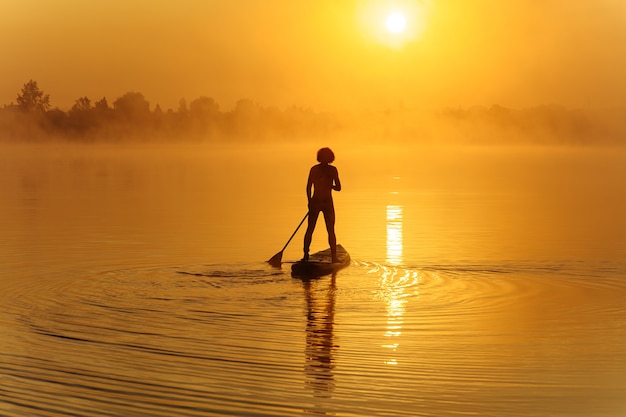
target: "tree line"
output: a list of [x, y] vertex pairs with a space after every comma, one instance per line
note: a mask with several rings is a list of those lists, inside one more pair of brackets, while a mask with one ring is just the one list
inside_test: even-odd
[[417, 110], [399, 106], [375, 111], [359, 112], [325, 113], [295, 106], [282, 110], [275, 107], [265, 107], [249, 99], [240, 99], [231, 111], [223, 111], [214, 99], [203, 96], [188, 102], [182, 98], [177, 109], [163, 110], [158, 104], [152, 108], [142, 93], [128, 92], [110, 103], [105, 97], [94, 102], [88, 97], [79, 97], [68, 111], [52, 108], [49, 95], [43, 92], [36, 81], [31, 80], [22, 87], [15, 102], [0, 108], [0, 140], [35, 141], [54, 139], [89, 142], [93, 141], [158, 140], [173, 142], [180, 141], [228, 141], [232, 142], [313, 139], [327, 138], [331, 136], [352, 139], [357, 143], [409, 143], [446, 144], [451, 143], [497, 145], [520, 144], [559, 145], [626, 145], [626, 108], [596, 109], [570, 109], [560, 106], [539, 106], [522, 109], [514, 109], [496, 105], [490, 107], [450, 108], [435, 110]]
[[15, 102], [0, 108], [0, 140], [36, 141], [50, 139], [60, 139], [76, 141], [95, 141], [100, 140], [119, 141], [131, 139], [140, 140], [196, 140], [200, 141], [239, 140], [261, 140], [287, 137], [295, 139], [308, 136], [328, 134], [340, 128], [339, 122], [331, 115], [296, 106], [282, 110], [275, 107], [265, 107], [249, 99], [240, 99], [231, 111], [222, 111], [216, 101], [210, 97], [202, 96], [188, 103], [185, 99], [181, 99], [177, 110], [163, 110], [158, 104], [151, 108], [149, 101], [140, 92], [128, 92], [110, 103], [106, 97], [96, 101], [86, 97], [79, 97], [68, 111], [52, 108], [49, 95], [44, 92], [35, 80], [30, 80], [22, 87]]

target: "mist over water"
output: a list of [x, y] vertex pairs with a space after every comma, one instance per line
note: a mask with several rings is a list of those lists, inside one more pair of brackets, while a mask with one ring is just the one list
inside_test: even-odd
[[[0, 409], [4, 415], [190, 415], [296, 415], [312, 413], [340, 416], [437, 416], [470, 413], [487, 416], [616, 416], [626, 410], [623, 394], [626, 384], [625, 314], [626, 283], [626, 153], [623, 148], [375, 146], [339, 143], [232, 145], [10, 145], [0, 157], [0, 323], [3, 329], [0, 347]], [[354, 264], [334, 276], [304, 283], [291, 277], [288, 264], [277, 270], [263, 263], [282, 247], [306, 211], [305, 178], [320, 146], [332, 147], [344, 190], [335, 194], [338, 240], [350, 253]], [[301, 258], [302, 230], [282, 256], [287, 261]], [[321, 218], [311, 250], [328, 247]]]
[[[342, 417], [398, 416], [611, 417], [626, 415], [626, 115], [625, 2], [613, 0], [567, 1], [419, 0], [297, 1], [223, 0], [185, 2], [56, 0], [3, 2], [0, 17], [1, 78], [0, 83], [0, 416], [290, 416], [317, 414]], [[291, 277], [290, 263], [302, 257], [302, 229], [283, 253], [283, 268], [271, 268], [265, 261], [280, 250], [306, 212], [305, 183], [318, 148], [333, 148], [343, 190], [334, 194], [337, 240], [350, 252], [352, 264], [335, 275], [306, 281]], [[321, 219], [311, 249], [328, 247]]]

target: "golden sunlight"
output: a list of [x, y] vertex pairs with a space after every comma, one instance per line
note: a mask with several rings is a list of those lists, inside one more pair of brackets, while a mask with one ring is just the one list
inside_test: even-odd
[[398, 33], [402, 32], [406, 26], [406, 18], [402, 13], [398, 12], [393, 12], [388, 15], [386, 21], [386, 25], [387, 29], [391, 32]]
[[386, 261], [393, 265], [399, 265], [403, 259], [403, 240], [402, 231], [403, 209], [402, 205], [387, 205], [387, 233], [386, 244], [387, 252]]
[[386, 46], [399, 49], [410, 43], [420, 39], [426, 28], [427, 17], [430, 11], [431, 3], [426, 0], [399, 0], [393, 1], [373, 0], [363, 3], [359, 11], [359, 18], [365, 35]]

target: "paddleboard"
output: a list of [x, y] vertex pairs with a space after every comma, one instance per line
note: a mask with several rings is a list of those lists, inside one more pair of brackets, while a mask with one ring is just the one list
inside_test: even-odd
[[291, 268], [293, 277], [312, 278], [331, 274], [340, 270], [350, 265], [350, 256], [343, 246], [337, 244], [337, 256], [341, 262], [331, 263], [331, 255], [330, 248], [310, 255], [310, 256], [308, 261], [299, 261], [294, 263]]

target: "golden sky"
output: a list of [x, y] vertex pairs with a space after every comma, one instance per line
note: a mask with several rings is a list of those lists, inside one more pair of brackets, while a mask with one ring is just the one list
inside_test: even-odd
[[[557, 103], [569, 106], [626, 106], [626, 0], [163, 0], [0, 0], [0, 105], [11, 103], [26, 81], [33, 78], [51, 98], [51, 104], [67, 110], [78, 97], [87, 96], [93, 100], [106, 96], [111, 101], [129, 91], [140, 91], [154, 105], [176, 109], [181, 98], [191, 100], [203, 95], [215, 98], [225, 110], [241, 97], [284, 108], [295, 103], [321, 110], [388, 107], [402, 104], [413, 107], [465, 106], [498, 104], [515, 107]], [[406, 29], [397, 35], [385, 29], [385, 18], [393, 11], [400, 11], [406, 18]]]

